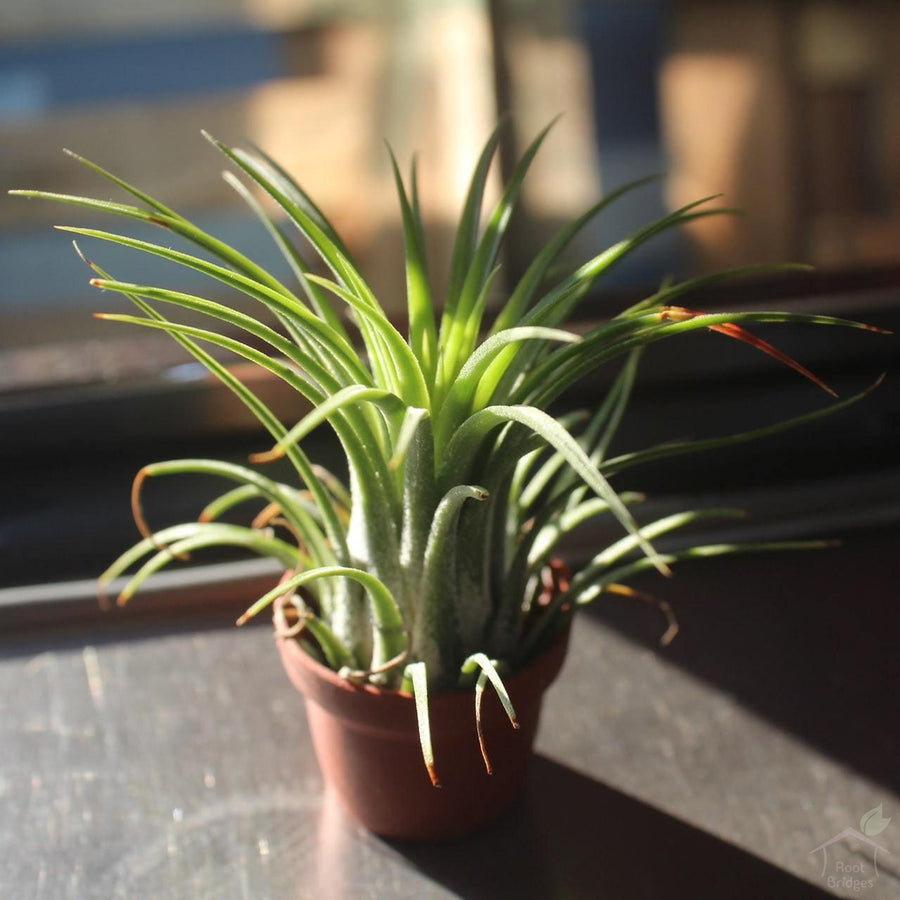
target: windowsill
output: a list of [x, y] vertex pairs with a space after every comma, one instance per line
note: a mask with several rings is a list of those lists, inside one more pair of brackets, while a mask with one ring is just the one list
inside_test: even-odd
[[[208, 616], [201, 630], [120, 623], [116, 629], [5, 631], [0, 664], [0, 694], [7, 828], [0, 844], [10, 862], [3, 885], [10, 896], [25, 896], [38, 884], [48, 896], [287, 897], [302, 891], [320, 897], [489, 897], [498, 890], [523, 898], [621, 896], [708, 895], [710, 885], [733, 898], [825, 896], [817, 847], [881, 802], [888, 814], [898, 801], [894, 666], [896, 529], [860, 539], [837, 553], [720, 560], [685, 570], [654, 590], [673, 604], [682, 630], [669, 648], [653, 648], [662, 627], [651, 608], [618, 597], [586, 610], [575, 625], [569, 661], [548, 698], [526, 795], [508, 815], [481, 835], [447, 845], [419, 846], [379, 840], [354, 825], [321, 787], [299, 698], [280, 668], [268, 628], [211, 628]], [[879, 893], [893, 896], [900, 888], [896, 871], [880, 864]], [[832, 860], [859, 863], [852, 846], [838, 843]], [[890, 828], [878, 839], [892, 856], [900, 847]]]

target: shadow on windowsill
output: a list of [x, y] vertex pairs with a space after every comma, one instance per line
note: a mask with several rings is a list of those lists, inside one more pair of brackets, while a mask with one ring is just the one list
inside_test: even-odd
[[533, 761], [526, 795], [494, 826], [467, 839], [445, 844], [422, 844], [392, 841], [381, 844], [387, 852], [396, 852], [427, 877], [461, 896], [475, 900], [505, 896], [546, 900], [594, 900], [603, 897], [656, 898], [665, 896], [696, 897], [714, 894], [736, 900], [765, 897], [820, 898], [829, 896], [826, 892], [733, 845], [539, 754]]
[[746, 708], [856, 772], [895, 791], [900, 787], [900, 772], [896, 764], [900, 748], [900, 731], [896, 714], [897, 640], [900, 635], [900, 608], [895, 601], [900, 570], [897, 527], [857, 534], [836, 549], [709, 560], [679, 569], [672, 580], [644, 577], [637, 586], [669, 602], [678, 617], [681, 631], [669, 647], [659, 648], [656, 636], [666, 627], [651, 606], [623, 601], [596, 603], [586, 611], [609, 627], [708, 684]]

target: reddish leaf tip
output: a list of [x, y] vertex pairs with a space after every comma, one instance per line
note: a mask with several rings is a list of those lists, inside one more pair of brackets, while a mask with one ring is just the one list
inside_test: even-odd
[[874, 382], [863, 391], [863, 396], [866, 396], [881, 386], [886, 379], [887, 373], [883, 371]]
[[476, 721], [477, 734], [479, 747], [485, 767], [486, 773], [489, 775], [493, 774], [493, 771], [481, 728], [480, 716]]
[[[765, 353], [793, 369], [836, 398], [838, 397], [837, 393], [821, 379], [801, 364], [772, 345], [743, 328], [733, 323], [723, 323], [708, 326], [709, 330], [737, 339]], [[659, 312], [660, 321], [673, 321], [677, 322], [689, 320], [705, 314], [699, 311], [678, 306], [666, 306]]]
[[248, 458], [251, 463], [258, 464], [262, 464], [271, 462], [281, 458], [285, 455], [285, 451], [277, 446], [269, 450], [250, 454]]
[[111, 607], [110, 600], [106, 590], [108, 582], [100, 582], [98, 585], [97, 600], [99, 608], [104, 611], [108, 611]]

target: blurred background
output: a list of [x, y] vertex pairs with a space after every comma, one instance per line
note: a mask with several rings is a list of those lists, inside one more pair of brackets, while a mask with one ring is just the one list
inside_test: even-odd
[[[900, 309], [900, 6], [883, 0], [750, 0], [735, 5], [703, 0], [357, 0], [6, 0], [0, 10], [0, 184], [113, 198], [107, 183], [60, 151], [66, 146], [131, 181], [282, 274], [282, 267], [263, 230], [220, 176], [225, 162], [199, 134], [202, 127], [228, 143], [257, 143], [299, 178], [345, 237], [390, 313], [403, 321], [402, 232], [383, 140], [406, 162], [417, 152], [437, 294], [465, 184], [479, 149], [500, 114], [509, 114], [492, 190], [539, 128], [562, 113], [529, 177], [505, 252], [498, 293], [522, 271], [538, 246], [603, 194], [648, 173], [664, 175], [615, 206], [572, 245], [566, 264], [573, 266], [669, 209], [713, 193], [748, 215], [710, 218], [656, 240], [610, 276], [584, 309], [586, 319], [600, 317], [674, 277], [754, 262], [802, 261], [816, 264], [816, 274], [773, 276], [691, 301], [706, 309], [758, 304], [845, 314], [891, 328]], [[237, 460], [260, 448], [255, 423], [167, 338], [92, 320], [93, 310], [125, 311], [125, 300], [89, 289], [89, 273], [55, 223], [121, 225], [73, 208], [5, 196], [0, 204], [0, 443], [6, 482], [0, 484], [0, 586], [91, 576], [131, 539], [126, 493], [134, 470], [153, 459], [221, 452], [222, 435]], [[701, 436], [763, 424], [825, 402], [814, 388], [751, 351], [713, 336], [697, 336], [675, 348], [655, 348], [623, 442]], [[855, 525], [896, 519], [895, 471], [900, 418], [890, 381], [864, 409], [776, 445], [763, 471], [750, 456], [727, 456], [718, 465], [734, 490], [800, 489], [803, 509], [829, 485]], [[892, 338], [801, 331], [771, 338], [847, 393], [870, 382], [897, 358]], [[124, 250], [84, 243], [85, 251], [117, 277], [200, 291], [198, 279]], [[711, 471], [686, 469], [640, 483], [665, 493], [702, 487]], [[161, 518], [196, 514], [196, 498], [179, 488], [157, 492]], [[258, 387], [288, 420], [303, 412], [275, 383]], [[571, 401], [596, 403], [598, 383]]]

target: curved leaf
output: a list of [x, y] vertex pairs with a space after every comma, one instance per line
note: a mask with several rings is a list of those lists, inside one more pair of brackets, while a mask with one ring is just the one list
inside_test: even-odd
[[457, 484], [447, 491], [437, 506], [426, 545], [422, 567], [421, 597], [413, 626], [413, 645], [416, 655], [427, 664], [433, 675], [449, 677], [453, 660], [457, 655], [459, 642], [457, 615], [453, 603], [448, 601], [447, 585], [455, 582], [456, 541], [455, 532], [463, 502], [469, 499], [484, 500], [489, 495], [483, 487]]
[[513, 705], [509, 697], [508, 692], [496, 668], [496, 663], [481, 652], [470, 655], [465, 661], [460, 669], [463, 674], [470, 674], [480, 668], [479, 676], [475, 688], [475, 713], [477, 737], [487, 773], [492, 775], [492, 768], [483, 735], [481, 709], [484, 688], [489, 679], [497, 694], [513, 728], [518, 729], [519, 725]]
[[522, 326], [501, 331], [484, 341], [468, 358], [458, 374], [440, 408], [438, 419], [438, 443], [444, 443], [456, 428], [461, 420], [473, 410], [487, 405], [491, 395], [482, 396], [482, 380], [485, 372], [505, 347], [515, 343], [533, 340], [540, 340], [567, 343], [579, 343], [581, 336], [565, 330], [533, 326]]
[[[264, 556], [273, 557], [286, 567], [294, 566], [302, 556], [294, 546], [262, 532], [237, 526], [209, 525], [199, 527], [195, 535], [182, 538], [159, 552], [141, 567], [119, 594], [118, 605], [125, 605], [149, 576], [161, 569], [176, 558], [182, 557], [197, 549], [215, 546], [237, 546], [246, 548]], [[137, 547], [141, 547], [153, 541], [143, 541]]]
[[522, 424], [537, 434], [564, 456], [567, 462], [598, 496], [604, 499], [625, 529], [636, 538], [642, 550], [662, 573], [668, 574], [668, 568], [651, 545], [642, 535], [630, 512], [575, 439], [550, 415], [534, 407], [520, 406], [493, 406], [475, 413], [463, 424], [450, 442], [444, 455], [441, 478], [443, 483], [462, 481], [471, 462], [488, 433], [500, 424], [511, 422]]
[[[237, 625], [243, 625], [278, 598], [318, 579], [335, 577], [348, 578], [357, 582], [366, 590], [372, 600], [372, 613], [375, 632], [375, 642], [371, 668], [379, 668], [407, 649], [407, 636], [401, 615], [395, 599], [381, 581], [372, 574], [356, 568], [341, 566], [327, 566], [306, 571], [286, 579], [251, 605], [237, 620]], [[348, 653], [347, 659], [340, 664], [353, 667], [354, 662]]]
[[424, 662], [419, 661], [408, 665], [405, 669], [405, 677], [411, 681], [415, 705], [419, 738], [424, 763], [433, 787], [440, 787], [439, 779], [436, 772], [430, 724], [430, 718], [428, 706], [428, 685], [427, 668]]
[[281, 438], [272, 450], [252, 455], [251, 460], [258, 463], [272, 461], [283, 456], [289, 446], [297, 443], [319, 425], [328, 420], [337, 412], [349, 406], [365, 402], [370, 402], [391, 412], [396, 412], [404, 408], [401, 400], [394, 394], [387, 390], [355, 384], [346, 387], [317, 404], [313, 410], [302, 419]]

